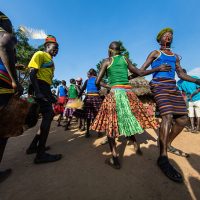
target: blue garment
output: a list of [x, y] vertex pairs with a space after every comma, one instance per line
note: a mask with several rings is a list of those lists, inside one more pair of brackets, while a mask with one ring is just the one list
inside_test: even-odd
[[152, 69], [158, 67], [163, 64], [166, 64], [171, 66], [171, 70], [168, 72], [154, 72], [153, 74], [153, 78], [166, 78], [175, 79], [175, 71], [176, 61], [176, 57], [173, 53], [173, 55], [168, 55], [166, 54], [161, 51], [159, 51], [160, 54], [157, 59], [154, 60], [151, 65]]
[[[195, 83], [183, 80], [179, 80], [177, 83], [179, 90], [185, 92], [188, 99], [189, 99], [191, 94], [195, 92], [199, 87], [200, 89], [200, 86]], [[197, 101], [200, 100], [200, 92], [198, 93], [197, 94], [193, 96], [191, 100], [193, 101]], [[192, 76], [194, 78], [198, 78], [198, 79], [200, 78], [196, 76]]]
[[90, 77], [87, 81], [87, 86], [86, 87], [87, 93], [98, 93], [99, 91], [99, 90], [95, 83], [96, 79], [96, 77]]
[[67, 95], [67, 90], [66, 89], [62, 84], [59, 88], [59, 97], [66, 97]]
[[0, 70], [5, 71], [3, 72], [7, 72], [7, 71], [1, 59], [0, 60]]

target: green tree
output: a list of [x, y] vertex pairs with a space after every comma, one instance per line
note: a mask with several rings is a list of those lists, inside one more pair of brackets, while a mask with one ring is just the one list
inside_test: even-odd
[[30, 59], [37, 50], [37, 48], [35, 48], [31, 45], [29, 44], [29, 40], [23, 33], [20, 29], [17, 29], [14, 33], [16, 37], [18, 42], [16, 48], [16, 58], [17, 62], [16, 66], [19, 80], [22, 85], [24, 88], [24, 93], [26, 93], [30, 82], [29, 79], [29, 71], [27, 67], [28, 63], [29, 63]]

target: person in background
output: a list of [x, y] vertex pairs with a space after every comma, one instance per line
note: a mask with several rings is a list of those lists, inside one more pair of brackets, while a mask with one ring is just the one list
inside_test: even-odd
[[[78, 120], [78, 125], [79, 131], [85, 131], [85, 118], [83, 110], [79, 109], [76, 109], [75, 113], [74, 111], [74, 115]], [[76, 78], [76, 84], [79, 90], [81, 90], [83, 86], [83, 79], [81, 77], [77, 77], [79, 78]], [[82, 96], [80, 97], [81, 101], [83, 99]]]
[[70, 80], [70, 85], [68, 91], [68, 98], [69, 98], [65, 108], [64, 115], [65, 117], [66, 115], [67, 120], [66, 127], [65, 125], [65, 130], [69, 130], [69, 125], [70, 127], [71, 122], [75, 109], [73, 108], [68, 107], [68, 105], [69, 105], [75, 101], [76, 99], [77, 101], [78, 95], [80, 91], [76, 84], [76, 82], [74, 78], [73, 78], [71, 79]]
[[[191, 132], [194, 133], [198, 133], [199, 130], [200, 132], [200, 93], [198, 92], [200, 88], [200, 86], [195, 83], [187, 81], [180, 79], [177, 83], [179, 90], [183, 92], [186, 96], [188, 105], [188, 115], [190, 120], [191, 126]], [[193, 78], [199, 79], [199, 77], [195, 76], [190, 76]], [[187, 73], [187, 72], [184, 68], [183, 70], [186, 75]], [[195, 121], [197, 122], [197, 126], [195, 128]]]
[[87, 139], [90, 135], [89, 131], [90, 129], [90, 125], [91, 123], [95, 118], [98, 112], [102, 102], [102, 98], [101, 98], [99, 93], [100, 87], [97, 87], [95, 82], [97, 77], [97, 72], [92, 67], [87, 74], [88, 75], [88, 79], [85, 82], [80, 92], [79, 97], [81, 97], [81, 96], [86, 89], [86, 96], [84, 100], [84, 108], [83, 112], [85, 117], [87, 121], [87, 130], [85, 136]]
[[58, 100], [56, 104], [57, 109], [58, 107], [57, 111], [59, 112], [56, 112], [60, 114], [59, 115], [57, 122], [58, 122], [57, 126], [58, 126], [62, 125], [60, 124], [63, 116], [64, 108], [64, 107], [67, 102], [67, 93], [68, 89], [66, 85], [66, 81], [64, 79], [63, 81], [62, 79], [61, 84], [58, 88], [57, 94], [58, 98]]
[[52, 103], [54, 103], [54, 98], [52, 97], [51, 86], [54, 73], [55, 65], [54, 67], [53, 57], [57, 56], [59, 46], [57, 42], [55, 36], [49, 35], [45, 41], [44, 47], [44, 51], [38, 51], [34, 54], [29, 63], [28, 66], [30, 70], [30, 79], [34, 89], [36, 100], [40, 107], [40, 111], [42, 115], [42, 121], [40, 127], [39, 134], [36, 134], [34, 138], [26, 152], [27, 154], [36, 153], [36, 158], [35, 156], [34, 163], [36, 164], [59, 161], [63, 156], [60, 154], [52, 154], [46, 153], [46, 143], [49, 133], [50, 128], [54, 115], [53, 106], [52, 108]]

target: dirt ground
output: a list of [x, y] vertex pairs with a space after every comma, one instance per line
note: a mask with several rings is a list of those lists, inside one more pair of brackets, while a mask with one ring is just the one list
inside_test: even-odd
[[137, 137], [141, 144], [143, 155], [141, 156], [135, 154], [132, 144], [123, 138], [119, 138], [118, 143], [118, 147], [121, 159], [122, 167], [120, 170], [115, 170], [103, 163], [105, 159], [110, 156], [108, 145], [99, 145], [104, 138], [98, 138], [96, 133], [93, 133], [91, 137], [86, 139], [83, 132], [78, 132], [75, 127], [66, 132], [63, 127], [56, 127], [56, 123], [53, 122], [48, 140], [48, 144], [51, 148], [50, 153], [63, 153], [63, 159], [58, 162], [38, 165], [33, 164], [34, 155], [26, 155], [25, 151], [37, 130], [37, 127], [27, 131], [24, 135], [10, 139], [0, 168], [13, 168], [13, 173], [7, 180], [0, 184], [0, 200], [127, 200], [131, 199], [138, 200], [181, 200], [200, 199], [200, 134], [195, 134], [183, 132], [178, 136], [173, 145], [191, 154], [188, 159], [171, 154], [168, 155], [174, 164], [184, 175], [185, 180], [183, 184], [174, 183], [164, 176], [156, 165], [156, 161], [158, 154], [158, 149], [156, 145], [156, 134], [151, 130]]

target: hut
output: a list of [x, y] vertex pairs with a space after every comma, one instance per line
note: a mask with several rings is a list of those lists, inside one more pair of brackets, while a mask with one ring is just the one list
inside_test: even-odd
[[156, 109], [156, 105], [154, 100], [153, 95], [150, 89], [149, 82], [143, 77], [138, 77], [133, 79], [132, 79], [129, 81], [132, 86], [133, 86], [133, 90], [139, 99], [143, 104], [146, 108], [148, 113], [151, 115], [155, 115]]

